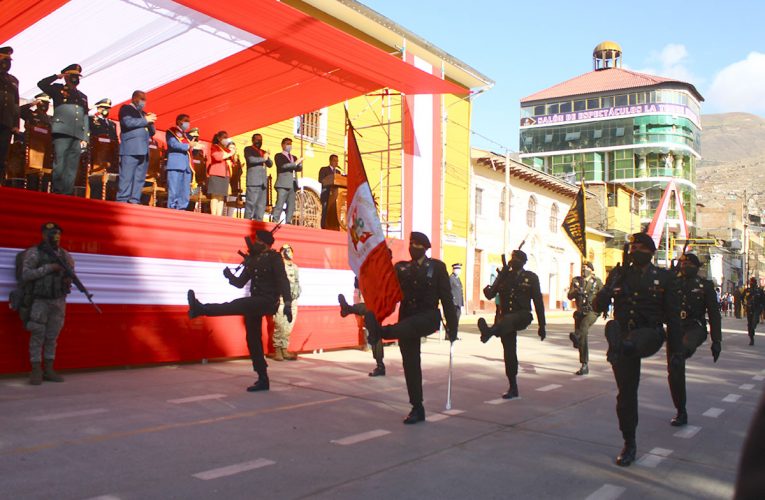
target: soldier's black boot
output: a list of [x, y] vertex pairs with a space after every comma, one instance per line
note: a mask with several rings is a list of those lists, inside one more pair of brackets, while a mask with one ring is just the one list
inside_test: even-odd
[[384, 365], [382, 364], [378, 364], [374, 370], [368, 374], [370, 377], [385, 376], [386, 374], [386, 370]]
[[340, 305], [340, 311], [341, 317], [345, 317], [351, 314], [352, 314], [351, 308], [343, 294], [339, 294], [338, 297], [338, 301]]
[[188, 315], [191, 320], [203, 314], [203, 307], [201, 303], [196, 299], [194, 290], [188, 290], [187, 295], [187, 299], [189, 307]]
[[368, 335], [367, 342], [371, 345], [375, 344], [381, 340], [381, 327], [372, 311], [367, 311], [364, 316], [365, 326], [368, 331]]
[[514, 376], [510, 378], [510, 383], [508, 391], [503, 394], [502, 397], [504, 399], [514, 399], [519, 397], [518, 387], [517, 382], [517, 378]]
[[53, 368], [54, 359], [46, 359], [44, 365], [43, 380], [53, 382], [64, 382], [64, 378], [59, 375]]
[[636, 457], [636, 443], [634, 438], [630, 439], [625, 439], [625, 443], [623, 448], [619, 454], [616, 459], [616, 464], [620, 466], [625, 467], [631, 465], [635, 461]]
[[494, 335], [493, 327], [489, 327], [485, 319], [480, 317], [477, 324], [480, 331], [481, 332], [480, 339], [482, 343], [487, 343]]
[[750, 336], [749, 346], [753, 346], [754, 344], [754, 336], [752, 336], [754, 335]]
[[246, 388], [247, 392], [251, 392], [268, 391], [270, 388], [270, 384], [269, 380], [267, 376], [260, 375], [257, 381], [252, 385]]
[[617, 362], [622, 348], [621, 335], [619, 325], [615, 322], [610, 322], [606, 325], [605, 334], [608, 344], [607, 357], [607, 361], [613, 365]]
[[589, 373], [588, 364], [589, 363], [582, 363], [581, 368], [576, 372], [574, 373], [577, 375], [586, 375]]
[[404, 424], [415, 424], [425, 420], [425, 411], [423, 405], [413, 406], [413, 407], [409, 414], [403, 421]]
[[678, 427], [687, 425], [688, 421], [687, 411], [683, 408], [682, 410], [678, 410], [677, 415], [671, 419], [670, 425]]
[[40, 362], [32, 362], [32, 370], [30, 374], [30, 385], [41, 385], [43, 381], [43, 372], [42, 367]]
[[574, 332], [570, 332], [569, 337], [569, 338], [572, 342], [573, 346], [575, 349], [579, 349], [580, 345], [579, 346], [579, 341], [577, 337]]

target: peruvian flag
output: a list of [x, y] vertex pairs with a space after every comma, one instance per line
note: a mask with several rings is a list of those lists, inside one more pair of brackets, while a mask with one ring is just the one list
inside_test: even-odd
[[381, 322], [393, 312], [402, 295], [398, 280], [394, 270], [389, 252], [356, 139], [354, 128], [348, 118], [348, 148], [347, 199], [350, 200], [347, 210], [348, 252], [350, 266], [358, 278], [360, 290], [367, 308], [374, 313], [377, 320]]
[[674, 181], [670, 181], [667, 185], [653, 218], [648, 228], [647, 232], [654, 241], [657, 248], [659, 247], [662, 234], [669, 210], [671, 197], [675, 197], [675, 205], [678, 209], [680, 221], [679, 234], [678, 239], [684, 240], [688, 238], [689, 232], [680, 193]]

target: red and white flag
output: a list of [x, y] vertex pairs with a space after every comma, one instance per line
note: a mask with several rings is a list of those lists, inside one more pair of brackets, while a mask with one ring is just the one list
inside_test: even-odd
[[348, 121], [348, 191], [347, 195], [348, 203], [347, 213], [348, 247], [349, 264], [359, 280], [359, 287], [368, 310], [373, 311], [378, 321], [382, 321], [394, 311], [397, 304], [403, 297], [395, 272], [366, 174], [352, 124]]

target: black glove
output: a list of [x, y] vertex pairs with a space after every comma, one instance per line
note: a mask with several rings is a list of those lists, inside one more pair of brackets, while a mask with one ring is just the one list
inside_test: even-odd
[[484, 295], [488, 300], [492, 300], [494, 296], [492, 295], [491, 294], [492, 285], [487, 285], [483, 290]]
[[292, 311], [292, 307], [291, 303], [285, 303], [284, 306], [283, 310], [283, 314], [284, 314], [289, 323], [291, 323], [293, 319]]
[[224, 267], [223, 273], [224, 277], [226, 277], [229, 281], [235, 277], [235, 276], [231, 270], [230, 268], [226, 267], [225, 269]]
[[714, 362], [717, 362], [718, 359], [722, 349], [721, 346], [721, 342], [717, 341], [713, 341], [711, 345], [711, 349], [713, 357]]
[[540, 325], [538, 329], [538, 334], [540, 338], [541, 341], [544, 341], [546, 337], [546, 330], [544, 325]]

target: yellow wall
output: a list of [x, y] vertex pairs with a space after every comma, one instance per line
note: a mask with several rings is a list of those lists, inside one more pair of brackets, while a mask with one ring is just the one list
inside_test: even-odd
[[598, 234], [587, 232], [586, 234], [587, 250], [587, 260], [593, 264], [595, 274], [602, 280], [605, 280], [606, 274], [606, 237]]
[[470, 177], [470, 104], [467, 100], [451, 95], [445, 95], [443, 101], [445, 118], [445, 174], [444, 178], [442, 239], [443, 243], [442, 259], [450, 270], [451, 264], [458, 262], [464, 265], [467, 261], [467, 241], [469, 221]]

